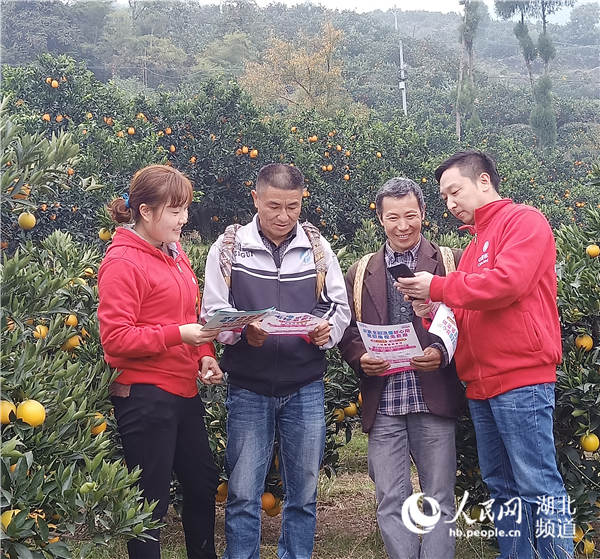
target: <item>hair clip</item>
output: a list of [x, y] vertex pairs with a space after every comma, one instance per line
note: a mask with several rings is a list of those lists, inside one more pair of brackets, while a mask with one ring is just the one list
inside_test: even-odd
[[129, 196], [129, 194], [128, 193], [124, 193], [122, 195], [123, 200], [124, 198], [125, 204], [126, 209], [130, 209]]

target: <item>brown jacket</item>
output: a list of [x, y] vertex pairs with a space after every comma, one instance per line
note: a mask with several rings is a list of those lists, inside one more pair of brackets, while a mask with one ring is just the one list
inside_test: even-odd
[[[361, 391], [363, 403], [362, 414], [363, 431], [368, 432], [372, 427], [386, 380], [386, 376], [366, 376], [360, 368], [360, 358], [366, 351], [357, 328], [356, 323], [353, 289], [357, 263], [351, 266], [346, 275], [346, 285], [352, 316], [351, 322], [338, 346], [344, 359], [360, 377]], [[461, 412], [464, 405], [464, 389], [457, 377], [453, 360], [449, 366], [432, 372], [417, 372], [424, 399], [431, 413], [445, 417], [457, 417]], [[379, 325], [388, 324], [388, 314], [385, 251], [384, 246], [372, 256], [366, 268], [363, 282], [362, 299], [362, 322]], [[416, 271], [427, 271], [433, 274], [444, 276], [445, 272], [442, 256], [437, 245], [423, 238], [417, 257]], [[440, 339], [426, 332], [420, 317], [414, 316], [413, 324], [422, 347], [427, 347]], [[462, 251], [454, 251], [455, 261], [459, 260]]]

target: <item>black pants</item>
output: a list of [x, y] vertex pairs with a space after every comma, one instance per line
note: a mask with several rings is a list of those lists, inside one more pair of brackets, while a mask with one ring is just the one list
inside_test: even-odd
[[[129, 397], [112, 397], [114, 408], [127, 465], [130, 470], [137, 466], [142, 468], [139, 484], [146, 499], [159, 501], [152, 516], [160, 520], [168, 510], [171, 476], [173, 469], [182, 487], [183, 501], [182, 516], [188, 559], [216, 559], [214, 544], [215, 498], [218, 475], [209, 446], [204, 420], [204, 406], [199, 396], [192, 398], [183, 398], [167, 392], [153, 385], [140, 384], [132, 385]], [[129, 559], [160, 559], [160, 547], [159, 530], [149, 532], [157, 541], [145, 541], [133, 539], [128, 542]]]

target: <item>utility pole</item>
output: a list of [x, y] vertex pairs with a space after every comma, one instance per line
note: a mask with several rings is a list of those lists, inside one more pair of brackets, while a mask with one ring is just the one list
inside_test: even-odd
[[407, 114], [406, 87], [405, 80], [405, 70], [403, 54], [403, 45], [398, 29], [396, 6], [395, 5], [393, 11], [395, 22], [395, 30], [398, 37], [399, 49], [399, 59], [400, 71], [399, 88], [402, 98], [402, 106], [405, 117]]

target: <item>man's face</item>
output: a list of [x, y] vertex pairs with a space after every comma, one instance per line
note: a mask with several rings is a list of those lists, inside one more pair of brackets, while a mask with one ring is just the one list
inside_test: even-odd
[[445, 201], [448, 209], [452, 214], [464, 223], [471, 225], [475, 222], [475, 210], [489, 201], [486, 196], [493, 187], [489, 181], [489, 176], [485, 173], [481, 173], [477, 180], [473, 180], [471, 177], [463, 175], [459, 167], [454, 166], [447, 169], [440, 178], [440, 194]]
[[284, 240], [297, 223], [301, 209], [303, 190], [288, 190], [275, 188], [271, 186], [266, 186], [257, 191], [252, 191], [252, 194], [260, 223], [261, 229], [268, 239], [278, 245]]
[[413, 193], [409, 194], [400, 198], [387, 196], [383, 198], [381, 215], [378, 216], [381, 224], [384, 228], [386, 236], [392, 249], [397, 252], [404, 252], [414, 247], [418, 242], [420, 238], [422, 220], [424, 216], [419, 207], [418, 201], [416, 197]]

